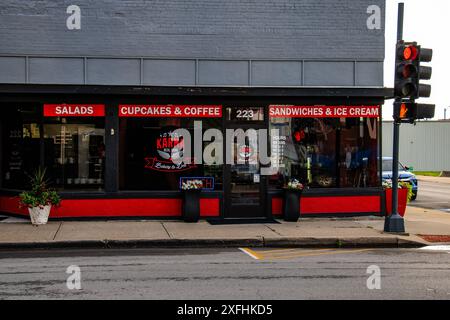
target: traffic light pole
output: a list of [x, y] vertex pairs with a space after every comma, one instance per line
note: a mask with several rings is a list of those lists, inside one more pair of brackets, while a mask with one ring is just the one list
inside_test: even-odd
[[[400, 127], [400, 122], [395, 119], [393, 126], [393, 157], [392, 180], [392, 214], [385, 217], [385, 222], [384, 231], [394, 233], [405, 233], [404, 219], [399, 215], [398, 210], [398, 179], [399, 171], [398, 173], [399, 155]], [[404, 3], [399, 3], [398, 8], [398, 15], [397, 38], [398, 41], [403, 40], [403, 30], [404, 8]], [[395, 101], [401, 103], [403, 99], [396, 99]]]

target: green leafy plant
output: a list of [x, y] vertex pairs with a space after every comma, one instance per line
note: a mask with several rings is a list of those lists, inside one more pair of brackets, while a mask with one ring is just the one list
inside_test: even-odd
[[49, 181], [46, 177], [46, 169], [39, 168], [35, 172], [33, 176], [30, 176], [30, 180], [31, 190], [23, 192], [19, 195], [20, 199], [20, 206], [30, 208], [38, 207], [42, 208], [48, 205], [59, 206], [61, 202], [61, 199], [57, 192], [53, 190], [48, 188]]
[[407, 203], [410, 203], [413, 197], [413, 188], [412, 184], [405, 182], [399, 182], [399, 185], [404, 189], [408, 189], [407, 198]]
[[[407, 203], [410, 203], [413, 197], [413, 187], [411, 183], [399, 181], [398, 184], [398, 189], [408, 189], [407, 196]], [[382, 186], [384, 190], [391, 189], [392, 189], [392, 180], [386, 180], [382, 182]]]

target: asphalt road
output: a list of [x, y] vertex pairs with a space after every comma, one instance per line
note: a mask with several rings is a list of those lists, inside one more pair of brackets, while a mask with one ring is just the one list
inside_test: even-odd
[[442, 210], [446, 211], [450, 213], [450, 183], [444, 183], [425, 181], [419, 181], [419, 188], [417, 200], [410, 203], [409, 205], [417, 207], [425, 208], [430, 209]]
[[[394, 298], [409, 299], [450, 299], [450, 247], [446, 251], [432, 252], [413, 249], [342, 250], [272, 249], [255, 249], [245, 252], [238, 249], [204, 249], [116, 250], [0, 252], [0, 299], [238, 299], [390, 299]], [[68, 290], [66, 269], [72, 265], [79, 266], [81, 274], [81, 290]], [[367, 286], [367, 280], [371, 275], [366, 272], [370, 266], [379, 267], [381, 289], [370, 290]]]

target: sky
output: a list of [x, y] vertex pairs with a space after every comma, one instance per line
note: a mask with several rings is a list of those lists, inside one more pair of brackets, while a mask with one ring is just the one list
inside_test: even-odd
[[[430, 98], [422, 98], [417, 102], [436, 104], [436, 108], [435, 119], [444, 119], [444, 108], [447, 108], [447, 119], [450, 119], [450, 88], [446, 88], [447, 82], [450, 75], [450, 58], [448, 63], [446, 62], [447, 54], [450, 57], [450, 0], [405, 0], [401, 1], [393, 0], [386, 0], [386, 43], [384, 83], [386, 87], [393, 87], [394, 80], [395, 48], [397, 31], [397, 9], [399, 1], [405, 3], [404, 36], [404, 41], [417, 41], [423, 48], [433, 48], [433, 60], [429, 65], [433, 67], [433, 73], [431, 81], [422, 81], [432, 85], [432, 94]], [[392, 100], [388, 100], [385, 104], [383, 112], [383, 116], [386, 121], [392, 119]]]

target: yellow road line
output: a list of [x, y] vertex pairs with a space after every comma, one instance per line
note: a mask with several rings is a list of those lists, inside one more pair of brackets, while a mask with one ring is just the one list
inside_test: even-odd
[[322, 252], [326, 252], [331, 251], [337, 249], [320, 249], [310, 250], [296, 249], [292, 249], [292, 251], [286, 252], [287, 251], [282, 251], [278, 252], [274, 250], [268, 251], [262, 250], [264, 251], [258, 251], [259, 254], [264, 257], [272, 256], [275, 257], [283, 256], [291, 254], [296, 254], [294, 255], [301, 254], [315, 253]]
[[374, 249], [362, 249], [360, 250], [354, 250], [348, 251], [350, 250], [344, 251], [330, 251], [314, 253], [310, 253], [306, 254], [302, 253], [299, 253], [295, 255], [275, 256], [267, 256], [263, 255], [260, 259], [260, 260], [267, 259], [279, 260], [286, 259], [297, 258], [315, 256], [327, 255], [336, 254], [350, 254], [354, 253], [365, 252], [373, 250]]
[[[257, 252], [267, 253], [276, 252], [293, 251], [304, 250], [300, 248], [291, 248], [289, 249], [282, 249], [264, 250], [260, 250]], [[311, 249], [306, 251], [308, 251], [331, 250], [335, 249], [333, 248], [329, 248], [327, 249]]]
[[259, 254], [252, 250], [248, 248], [240, 248], [238, 249], [245, 253], [251, 257], [256, 260], [261, 260], [262, 258]]

